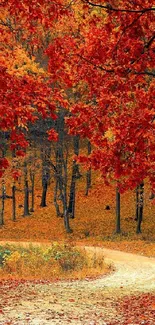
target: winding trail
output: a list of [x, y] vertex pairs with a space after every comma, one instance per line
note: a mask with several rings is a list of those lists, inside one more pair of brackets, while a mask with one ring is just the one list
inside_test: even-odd
[[95, 247], [86, 247], [86, 251], [96, 251], [98, 253], [102, 251], [103, 256], [106, 263], [112, 263], [115, 268], [115, 272], [109, 276], [103, 278], [98, 280], [94, 280], [92, 284], [96, 286], [94, 287], [103, 288], [106, 290], [107, 287], [109, 293], [109, 289], [118, 291], [118, 294], [120, 294], [120, 290], [125, 293], [131, 292], [134, 293], [135, 291], [146, 292], [155, 291], [155, 258], [150, 258], [139, 255], [113, 250]]
[[[106, 325], [110, 324], [117, 319], [117, 324], [123, 324], [122, 315], [119, 315], [116, 309], [118, 299], [123, 296], [128, 296], [132, 294], [137, 295], [144, 293], [151, 292], [155, 295], [155, 259], [119, 251], [96, 247], [85, 246], [86, 253], [89, 252], [96, 253], [96, 256], [103, 256], [106, 263], [114, 265], [115, 271], [109, 275], [93, 280], [72, 281], [70, 282], [63, 281], [55, 283], [36, 284], [30, 283], [22, 283], [13, 289], [0, 287], [0, 293], [1, 297], [0, 308], [3, 308], [3, 313], [0, 314], [0, 325], [8, 324], [19, 325], [53, 325], [60, 324], [65, 325], [70, 324], [75, 325]], [[154, 324], [154, 316], [149, 324]], [[141, 325], [146, 323], [137, 323]], [[6, 323], [9, 319], [10, 323]], [[136, 322], [131, 324], [137, 324]]]

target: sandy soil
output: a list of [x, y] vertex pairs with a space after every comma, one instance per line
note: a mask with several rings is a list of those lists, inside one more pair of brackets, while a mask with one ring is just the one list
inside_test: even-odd
[[[86, 279], [82, 281], [77, 281], [37, 284], [30, 282], [17, 283], [13, 282], [9, 285], [2, 282], [0, 289], [0, 325], [8, 324], [15, 325], [55, 325], [60, 324], [65, 325], [70, 324], [75, 325], [109, 325], [116, 320], [116, 324], [124, 324], [122, 315], [118, 313], [117, 306], [117, 302], [120, 297], [133, 294], [138, 296], [142, 293], [151, 292], [155, 295], [155, 259], [128, 253], [96, 247], [85, 247], [86, 252], [95, 252], [103, 255], [106, 262], [114, 265], [116, 271], [111, 274], [95, 280], [91, 280]], [[154, 314], [150, 320], [149, 324], [154, 325]], [[136, 320], [130, 325], [137, 325]], [[138, 324], [145, 324], [144, 322]]]

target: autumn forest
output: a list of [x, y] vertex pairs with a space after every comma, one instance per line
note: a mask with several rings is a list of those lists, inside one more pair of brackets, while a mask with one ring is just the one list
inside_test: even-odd
[[[155, 260], [155, 106], [155, 4], [153, 0], [118, 1], [76, 0], [1, 0], [0, 7], [0, 248], [0, 290], [2, 298], [0, 305], [0, 325], [72, 324], [95, 325], [138, 324], [153, 325], [155, 306]], [[53, 289], [48, 287], [48, 281], [55, 286], [62, 280], [66, 281], [89, 281], [88, 291], [81, 282], [78, 290], [71, 284], [71, 296], [60, 291], [59, 285]], [[19, 291], [25, 290], [27, 299], [32, 295], [34, 299], [34, 303], [27, 315], [18, 304]], [[22, 316], [16, 317], [10, 306], [7, 310], [6, 298], [16, 302]], [[101, 277], [108, 279], [102, 300], [95, 281], [102, 281]], [[56, 301], [53, 311], [48, 312], [47, 305], [51, 295]], [[82, 308], [76, 300], [80, 292], [84, 292]], [[118, 268], [122, 277], [122, 284], [114, 279]], [[45, 305], [42, 311], [37, 299], [42, 299]], [[57, 305], [59, 298], [64, 309], [60, 311]], [[144, 267], [140, 276], [138, 270], [141, 262]], [[145, 283], [148, 273], [151, 280], [149, 284]], [[106, 304], [107, 314], [101, 315]], [[5, 297], [7, 286], [9, 289], [8, 298]], [[87, 305], [91, 298], [89, 315]], [[39, 317], [35, 313], [35, 308], [39, 309]], [[129, 277], [135, 271], [135, 279]], [[122, 263], [127, 266], [124, 273]], [[92, 308], [94, 300], [96, 313]], [[73, 315], [69, 311], [70, 304]], [[101, 307], [101, 300], [105, 305]]]

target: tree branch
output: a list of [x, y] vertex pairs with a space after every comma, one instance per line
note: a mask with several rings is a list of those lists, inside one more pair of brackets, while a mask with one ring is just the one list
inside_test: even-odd
[[147, 48], [148, 49], [152, 44], [155, 38], [155, 35], [153, 35], [145, 46], [145, 48]]
[[90, 5], [96, 7], [97, 7], [107, 10], [117, 12], [121, 12], [136, 13], [143, 13], [151, 11], [155, 11], [155, 7], [146, 8], [137, 10], [132, 9], [116, 8], [112, 7], [112, 5], [110, 4], [104, 5], [92, 3], [92, 2], [88, 0], [85, 0], [83, 1]]
[[140, 15], [135, 18], [131, 23], [124, 28], [121, 35], [120, 36], [119, 41], [118, 39], [117, 43], [114, 48], [113, 53], [116, 51], [117, 54], [117, 52], [118, 46], [123, 36], [127, 30], [128, 29], [132, 27], [140, 18], [144, 13], [140, 13]]
[[[79, 57], [88, 63], [94, 66], [94, 68], [99, 69], [103, 71], [108, 73], [112, 73], [116, 71], [113, 69], [107, 69], [99, 65], [94, 64], [92, 61], [85, 58], [81, 55], [78, 54]], [[146, 71], [138, 72], [134, 71], [131, 69], [127, 71], [127, 74], [132, 73], [138, 75], [146, 75], [150, 76], [155, 77], [155, 72], [151, 71]]]
[[106, 72], [111, 73], [115, 71], [112, 69], [107, 69], [102, 67], [102, 66], [95, 64], [90, 60], [89, 60], [81, 55], [79, 54], [76, 55], [81, 58], [81, 59], [94, 66], [94, 68], [96, 68]]
[[139, 75], [146, 75], [150, 76], [155, 77], [155, 72], [148, 71], [136, 72], [137, 71], [133, 72], [134, 74]]

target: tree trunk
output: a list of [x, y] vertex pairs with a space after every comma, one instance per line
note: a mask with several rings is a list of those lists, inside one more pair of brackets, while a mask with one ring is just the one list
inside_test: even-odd
[[0, 145], [1, 153], [1, 157], [4, 158], [6, 157], [7, 150], [8, 148], [8, 142], [9, 144], [8, 139], [8, 137], [6, 135], [7, 132], [3, 131], [0, 131]]
[[[68, 206], [68, 210], [67, 210], [70, 216], [70, 218], [74, 219], [75, 217], [75, 207], [76, 189], [76, 180], [80, 177], [81, 177], [79, 170], [79, 165], [75, 162], [77, 161], [73, 161], [72, 170], [72, 175], [70, 189], [69, 202]], [[78, 156], [79, 152], [79, 136], [75, 136], [73, 139], [74, 154]]]
[[[73, 142], [74, 153], [77, 157], [79, 155], [80, 145], [80, 139], [78, 135], [76, 135], [75, 137], [74, 135]], [[76, 163], [76, 179], [82, 178], [80, 177], [82, 176], [79, 169], [79, 165], [80, 164]]]
[[138, 190], [139, 192], [139, 187], [136, 187], [136, 212], [135, 221], [138, 221], [138, 211], [139, 209], [138, 210], [139, 202], [139, 194]]
[[[86, 191], [85, 195], [88, 196], [89, 190], [91, 187], [91, 169], [90, 167], [88, 171], [87, 169], [86, 178]], [[91, 144], [89, 140], [88, 142], [88, 155], [92, 154], [91, 153]]]
[[63, 202], [63, 208], [64, 222], [65, 228], [67, 233], [72, 233], [72, 229], [70, 228], [69, 219], [69, 215], [67, 207], [67, 165], [64, 159], [64, 156], [63, 158], [63, 173], [64, 173], [63, 175], [61, 187], [61, 194]]
[[64, 225], [67, 233], [72, 233], [72, 229], [70, 228], [69, 219], [69, 215], [67, 209], [67, 197], [66, 188], [64, 188], [63, 201], [63, 209], [64, 221]]
[[64, 225], [67, 233], [73, 232], [70, 228], [69, 221], [69, 216], [67, 206], [67, 183], [68, 179], [67, 174], [67, 163], [68, 151], [66, 151], [66, 158], [65, 160], [64, 147], [64, 142], [65, 130], [64, 119], [66, 112], [61, 107], [58, 113], [57, 125], [57, 132], [59, 136], [58, 139], [56, 147], [56, 163], [55, 174], [56, 182], [55, 187], [56, 185], [55, 192], [55, 204], [57, 211], [57, 213], [59, 213], [59, 209], [57, 205], [57, 198], [62, 201], [62, 205], [64, 221]]
[[16, 221], [16, 187], [14, 184], [12, 187], [12, 220], [15, 221]]
[[67, 233], [72, 233], [73, 232], [71, 228], [70, 229], [69, 220], [69, 215], [67, 211], [67, 210], [68, 209], [64, 210], [64, 225]]
[[26, 216], [30, 215], [29, 210], [29, 192], [28, 179], [27, 174], [28, 176], [27, 167], [27, 163], [25, 160], [24, 165], [24, 216]]
[[46, 202], [47, 194], [48, 185], [50, 177], [50, 165], [51, 147], [49, 146], [45, 148], [43, 148], [42, 153], [42, 197], [40, 206], [42, 207], [46, 207], [47, 206]]
[[56, 211], [57, 218], [58, 217], [62, 217], [63, 216], [61, 212], [60, 211], [59, 204], [57, 202], [58, 191], [58, 187], [59, 183], [58, 185], [58, 180], [56, 177], [56, 181], [54, 191], [54, 204]]
[[42, 197], [40, 206], [42, 207], [46, 207], [46, 201], [47, 189], [48, 185], [47, 187], [47, 182], [44, 182], [43, 187], [42, 193]]
[[136, 233], [138, 234], [142, 232], [141, 229], [141, 225], [143, 218], [143, 214], [144, 198], [144, 183], [142, 182], [139, 186], [138, 190], [139, 189], [138, 193], [139, 195], [138, 211], [138, 217], [137, 224]]
[[118, 190], [118, 188], [116, 188], [116, 232], [117, 234], [121, 233], [121, 221], [120, 217], [121, 219], [120, 212], [120, 194]]
[[71, 218], [74, 219], [75, 215], [75, 198], [76, 182], [76, 174], [77, 168], [76, 163], [77, 162], [73, 161], [72, 172], [72, 176], [70, 188], [70, 194], [69, 199], [68, 212]]
[[5, 190], [5, 186], [2, 182], [2, 190], [1, 203], [0, 218], [0, 225], [4, 225], [4, 213], [5, 199], [5, 193], [6, 195]]
[[31, 182], [31, 206], [30, 211], [33, 212], [34, 212], [34, 199], [35, 195], [34, 195], [35, 181], [35, 177], [34, 173], [32, 173], [30, 174]]

